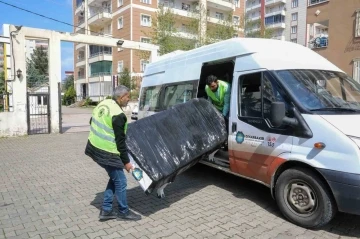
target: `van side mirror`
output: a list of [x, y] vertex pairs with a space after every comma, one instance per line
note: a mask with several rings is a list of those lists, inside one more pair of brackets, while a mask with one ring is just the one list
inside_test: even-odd
[[282, 124], [285, 117], [285, 104], [282, 102], [272, 102], [271, 107], [271, 120], [270, 118], [271, 124], [275, 127], [280, 127]]
[[283, 102], [272, 102], [271, 107], [271, 120], [270, 118], [271, 124], [275, 127], [279, 127], [283, 124], [284, 124], [295, 127], [299, 125], [299, 123], [297, 119], [296, 118], [292, 118], [286, 117], [285, 111], [286, 113], [285, 103]]

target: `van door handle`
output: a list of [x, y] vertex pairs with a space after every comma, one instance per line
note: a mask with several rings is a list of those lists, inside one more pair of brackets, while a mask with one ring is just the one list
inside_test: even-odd
[[237, 130], [237, 124], [238, 123], [234, 122], [232, 124], [232, 132], [236, 132]]

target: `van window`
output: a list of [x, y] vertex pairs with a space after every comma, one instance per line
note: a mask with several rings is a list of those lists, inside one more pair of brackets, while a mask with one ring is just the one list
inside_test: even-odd
[[168, 86], [165, 88], [164, 97], [163, 108], [166, 109], [175, 105], [186, 102], [193, 98], [194, 92], [194, 84], [192, 83], [187, 83], [185, 84], [180, 84]]
[[284, 100], [272, 78], [268, 72], [259, 72], [255, 73], [244, 75], [240, 77], [240, 90], [241, 94], [239, 98], [240, 100], [240, 111], [242, 117], [252, 117], [259, 118], [270, 119], [271, 112], [270, 111], [272, 102], [284, 102], [286, 106], [286, 115], [289, 115], [288, 110], [289, 106]]
[[159, 108], [159, 95], [161, 87], [162, 86], [154, 86], [150, 87], [145, 87], [143, 88], [141, 93], [139, 106], [139, 110], [154, 111], [158, 110]]

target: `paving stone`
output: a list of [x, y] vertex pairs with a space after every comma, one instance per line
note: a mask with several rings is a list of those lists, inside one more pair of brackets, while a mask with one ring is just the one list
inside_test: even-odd
[[88, 133], [79, 132], [72, 134], [61, 134], [41, 135], [13, 138], [0, 138], [1, 161], [0, 188], [0, 239], [17, 238], [140, 238], [148, 239], [155, 238], [256, 238], [260, 239], [279, 238], [313, 239], [318, 238], [360, 238], [360, 217], [341, 213], [326, 226], [320, 230], [307, 230], [290, 223], [283, 218], [269, 192], [262, 186], [200, 164], [196, 165], [178, 176], [175, 182], [166, 187], [166, 198], [159, 200], [153, 194], [146, 196], [132, 177], [128, 173], [128, 200], [131, 207], [143, 216], [142, 220], [136, 222], [111, 220], [106, 222], [99, 222], [98, 215], [108, 177], [105, 171], [83, 153]]

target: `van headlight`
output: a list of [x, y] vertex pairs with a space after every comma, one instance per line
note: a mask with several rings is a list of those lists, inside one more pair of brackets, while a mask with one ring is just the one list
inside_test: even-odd
[[349, 136], [348, 137], [356, 143], [359, 148], [360, 148], [360, 138], [359, 137]]

